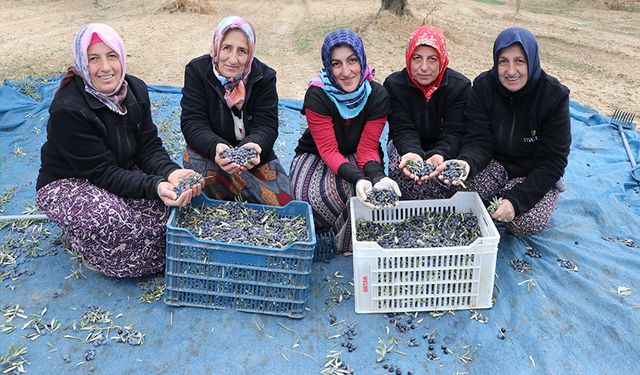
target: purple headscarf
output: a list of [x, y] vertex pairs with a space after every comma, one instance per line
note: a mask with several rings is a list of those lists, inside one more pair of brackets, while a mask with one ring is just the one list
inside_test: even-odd
[[[354, 118], [361, 112], [365, 105], [372, 90], [369, 81], [373, 80], [375, 75], [375, 70], [368, 66], [363, 41], [355, 32], [345, 29], [340, 29], [331, 32], [326, 36], [321, 49], [321, 56], [323, 64], [323, 69], [309, 81], [309, 85], [322, 88], [328, 96], [335, 104], [342, 118], [347, 119]], [[361, 75], [360, 82], [354, 91], [349, 93], [345, 92], [332, 75], [331, 60], [331, 51], [335, 48], [342, 45], [350, 47], [355, 53], [360, 63]]]

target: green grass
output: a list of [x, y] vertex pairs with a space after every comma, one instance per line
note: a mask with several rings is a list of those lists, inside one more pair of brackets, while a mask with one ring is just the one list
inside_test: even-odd
[[0, 68], [0, 76], [14, 80], [19, 80], [28, 77], [49, 77], [54, 76], [65, 71], [68, 64], [63, 66], [58, 66], [58, 67], [47, 65], [47, 63], [43, 61], [39, 61], [35, 62], [30, 62], [22, 64], [16, 64], [10, 68], [4, 69], [4, 67]]
[[589, 73], [593, 72], [593, 68], [584, 63], [573, 61], [567, 59], [563, 56], [559, 56], [547, 53], [541, 51], [541, 60], [543, 64], [552, 67], [556, 70], [568, 70], [573, 72], [582, 73]]
[[543, 4], [532, 4], [522, 1], [520, 11], [527, 11], [533, 13], [551, 15], [567, 14], [574, 10], [570, 7], [570, 2], [566, 1], [558, 2], [552, 6], [547, 5]]
[[271, 49], [267, 48], [261, 46], [261, 47], [258, 53], [256, 53], [256, 57], [262, 59], [262, 56], [269, 57], [271, 57], [275, 55], [273, 51]]
[[629, 12], [633, 12], [637, 13], [640, 12], [640, 4], [629, 4], [624, 10]]
[[[72, 62], [71, 52], [68, 46], [64, 45], [55, 48], [46, 54], [34, 54], [29, 52], [25, 52], [13, 57], [12, 60], [5, 60], [0, 66], [0, 77], [16, 80], [22, 79], [26, 77], [50, 77], [64, 72]], [[61, 60], [60, 63], [55, 61]], [[62, 60], [59, 56], [63, 56]]]
[[505, 1], [501, 0], [474, 0], [477, 2], [489, 4], [501, 5], [505, 5]]
[[[582, 17], [580, 27], [588, 27], [593, 30], [598, 30], [602, 31], [606, 33], [610, 33], [624, 35], [634, 37], [640, 37], [640, 30], [637, 28], [633, 28], [628, 26], [624, 24], [609, 24], [604, 22], [602, 18], [596, 17]], [[638, 5], [638, 10], [631, 10], [631, 12], [640, 12], [640, 5]]]
[[295, 44], [296, 50], [298, 54], [304, 54], [310, 51], [310, 47], [311, 41], [308, 37], [304, 36], [298, 36], [297, 40], [296, 38]]

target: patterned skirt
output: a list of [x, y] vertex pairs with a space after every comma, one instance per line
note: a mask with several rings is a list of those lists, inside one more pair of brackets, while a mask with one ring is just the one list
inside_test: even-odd
[[434, 179], [426, 180], [422, 184], [418, 184], [413, 180], [408, 178], [399, 167], [401, 157], [392, 141], [387, 144], [387, 150], [389, 157], [389, 177], [393, 179], [399, 186], [402, 193], [401, 200], [414, 200], [437, 199], [450, 198], [456, 191], [451, 189]]
[[37, 191], [36, 202], [54, 224], [59, 226], [67, 235], [72, 248], [82, 256], [84, 262], [108, 276], [117, 277], [135, 277], [164, 271], [165, 262], [166, 224], [170, 210], [159, 200], [137, 199], [122, 198], [94, 185], [83, 179], [71, 178], [53, 181]]
[[276, 159], [247, 171], [230, 175], [220, 168], [215, 161], [203, 157], [187, 146], [183, 154], [183, 164], [185, 168], [192, 169], [206, 177], [206, 185], [203, 191], [207, 196], [215, 199], [231, 201], [238, 199], [246, 202], [276, 206], [283, 206], [292, 200], [291, 193], [291, 182], [280, 162]]
[[[336, 247], [338, 252], [351, 252], [352, 247], [349, 202], [350, 197], [354, 196], [354, 188], [352, 184], [334, 174], [318, 155], [312, 154], [300, 154], [293, 158], [290, 170], [294, 199], [308, 202], [312, 207], [316, 232], [320, 236], [329, 232], [334, 232], [336, 240]], [[346, 158], [355, 165], [355, 155], [350, 155]]]
[[[516, 216], [511, 222], [505, 223], [507, 230], [517, 236], [526, 237], [540, 233], [549, 225], [551, 216], [556, 207], [564, 180], [560, 179], [557, 184], [546, 193], [538, 203], [537, 203], [529, 210]], [[507, 172], [503, 166], [495, 160], [491, 160], [488, 166], [467, 183], [467, 190], [472, 191], [477, 191], [480, 196], [486, 203], [490, 202], [493, 197], [501, 197], [508, 191], [525, 181], [526, 177], [520, 177], [509, 180]]]

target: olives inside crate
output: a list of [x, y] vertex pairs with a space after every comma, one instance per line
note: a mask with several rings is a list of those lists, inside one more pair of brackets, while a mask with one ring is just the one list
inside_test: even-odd
[[[356, 313], [428, 311], [487, 308], [491, 307], [496, 259], [499, 238], [499, 234], [478, 194], [474, 192], [458, 192], [452, 198], [435, 200], [401, 201], [396, 207], [380, 209], [370, 209], [352, 197], [350, 202], [351, 208], [355, 302]], [[468, 213], [476, 218], [480, 233], [470, 244], [453, 246], [397, 248], [384, 248], [374, 241], [358, 241], [357, 222], [363, 220], [376, 223], [398, 223], [427, 213]]]

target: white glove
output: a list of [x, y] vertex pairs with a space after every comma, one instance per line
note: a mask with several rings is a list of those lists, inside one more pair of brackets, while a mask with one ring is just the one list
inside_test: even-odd
[[376, 183], [373, 187], [377, 189], [381, 189], [390, 190], [394, 191], [397, 196], [400, 197], [402, 195], [399, 187], [397, 183], [392, 179], [388, 177], [384, 177]]
[[361, 203], [366, 206], [370, 208], [376, 208], [368, 202], [367, 199], [366, 192], [372, 189], [372, 184], [369, 180], [365, 179], [359, 179], [356, 184], [355, 188], [356, 192], [356, 196]]
[[[440, 172], [438, 178], [442, 181], [447, 185], [453, 185], [455, 186], [460, 185], [465, 188], [464, 182], [467, 178], [469, 174], [470, 170], [470, 166], [466, 161], [458, 159], [452, 159], [446, 161], [437, 168]], [[459, 179], [451, 180], [442, 174], [446, 167], [452, 162], [456, 162], [460, 164], [463, 168], [463, 172]]]

